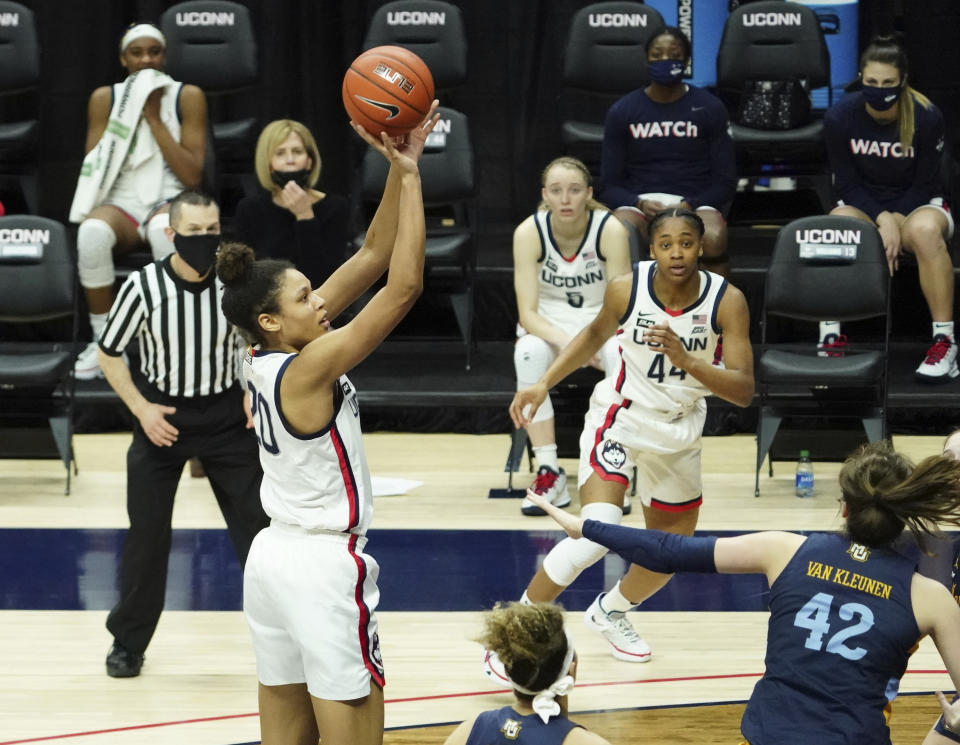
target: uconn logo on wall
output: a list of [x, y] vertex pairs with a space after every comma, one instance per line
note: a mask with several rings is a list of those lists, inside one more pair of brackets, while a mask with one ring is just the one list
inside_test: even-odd
[[227, 12], [192, 11], [188, 12], [176, 12], [175, 21], [177, 26], [233, 26], [235, 22], [234, 12]]
[[0, 14], [0, 27], [15, 27], [19, 26], [19, 14], [15, 12], [5, 12]]
[[745, 13], [742, 17], [744, 27], [775, 26], [802, 26], [802, 15], [798, 12], [755, 12], [753, 13]]
[[392, 11], [387, 13], [387, 25], [392, 26], [410, 25], [413, 26], [441, 26], [445, 25], [445, 12], [439, 11]]
[[648, 18], [645, 14], [637, 13], [591, 13], [588, 17], [588, 25], [593, 28], [624, 27], [647, 27], [648, 23]]

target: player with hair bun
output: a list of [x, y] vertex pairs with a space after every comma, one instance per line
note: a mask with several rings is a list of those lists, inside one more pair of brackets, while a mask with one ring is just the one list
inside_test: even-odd
[[[375, 745], [382, 742], [384, 673], [374, 612], [379, 599], [377, 562], [363, 551], [373, 510], [370, 476], [364, 453], [356, 392], [345, 374], [369, 355], [404, 317], [422, 292], [425, 242], [424, 213], [418, 163], [426, 139], [438, 120], [435, 101], [427, 118], [398, 144], [384, 135], [376, 139], [355, 123], [355, 131], [391, 163], [383, 195], [362, 247], [315, 291], [306, 277], [285, 260], [255, 261], [251, 247], [232, 243], [221, 248], [216, 269], [225, 286], [222, 304], [224, 313], [254, 345], [243, 364], [264, 475], [260, 496], [271, 523], [253, 542], [244, 575], [244, 612], [250, 628], [257, 661], [261, 730], [263, 745], [301, 745], [321, 739], [324, 745]], [[331, 328], [331, 322], [387, 270], [386, 283], [356, 316], [342, 328]]]

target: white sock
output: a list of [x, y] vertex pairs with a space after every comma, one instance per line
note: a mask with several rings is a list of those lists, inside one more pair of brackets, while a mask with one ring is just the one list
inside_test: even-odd
[[936, 322], [935, 320], [932, 324], [932, 331], [934, 338], [938, 335], [946, 335], [951, 341], [955, 341], [954, 334], [954, 321], [946, 322]]
[[616, 585], [602, 597], [600, 601], [601, 609], [607, 613], [614, 612], [627, 612], [636, 605], [626, 598], [621, 591], [621, 583], [619, 580]]
[[557, 451], [557, 445], [554, 443], [545, 445], [537, 447], [533, 447], [533, 451], [537, 462], [538, 467], [546, 465], [555, 471], [559, 470]]
[[93, 340], [95, 341], [99, 340], [106, 323], [108, 313], [98, 313], [100, 314], [90, 313], [89, 315], [91, 327], [93, 332]]
[[839, 336], [841, 332], [841, 324], [837, 321], [821, 321], [819, 325], [820, 343], [824, 342], [829, 334], [833, 334]]
[[531, 605], [534, 603], [529, 598], [526, 591], [524, 591], [519, 601], [523, 605]]

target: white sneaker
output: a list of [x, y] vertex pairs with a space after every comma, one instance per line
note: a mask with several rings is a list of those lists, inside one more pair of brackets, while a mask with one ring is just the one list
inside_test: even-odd
[[483, 674], [491, 681], [503, 687], [512, 689], [513, 685], [507, 675], [503, 664], [496, 653], [492, 651], [484, 649]]
[[94, 341], [89, 343], [83, 351], [78, 356], [75, 363], [74, 373], [76, 378], [80, 380], [90, 380], [104, 377], [103, 373], [99, 365], [97, 356], [98, 348], [98, 343]]
[[[537, 494], [544, 497], [553, 505], [561, 508], [569, 505], [571, 501], [567, 487], [567, 481], [564, 469], [560, 468], [558, 472], [548, 466], [544, 465], [539, 467], [534, 481], [530, 488]], [[528, 516], [541, 516], [546, 514], [544, 510], [533, 503], [527, 496], [521, 503], [521, 513]]]
[[938, 334], [934, 337], [932, 346], [928, 350], [924, 360], [917, 369], [915, 374], [918, 379], [925, 382], [945, 382], [957, 377], [960, 373], [957, 362], [957, 345], [951, 338], [943, 334]]
[[600, 602], [606, 593], [600, 593], [584, 614], [584, 622], [587, 627], [603, 635], [611, 646], [611, 651], [614, 657], [621, 660], [631, 662], [648, 662], [652, 655], [649, 645], [641, 638], [624, 613], [615, 611], [608, 613], [603, 610]]

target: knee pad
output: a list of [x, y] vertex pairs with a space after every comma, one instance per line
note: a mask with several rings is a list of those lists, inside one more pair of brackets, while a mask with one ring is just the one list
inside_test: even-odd
[[[608, 552], [607, 548], [584, 538], [577, 539], [565, 538], [548, 553], [543, 562], [543, 569], [553, 583], [565, 587], [572, 583], [582, 571], [597, 562]], [[619, 525], [622, 518], [622, 509], [616, 505], [608, 503], [590, 503], [581, 508], [581, 517]]]
[[149, 221], [146, 227], [145, 237], [150, 246], [154, 260], [159, 260], [164, 258], [174, 252], [174, 244], [167, 236], [164, 230], [169, 224], [169, 212], [155, 214]]
[[114, 231], [105, 221], [91, 217], [80, 224], [77, 235], [78, 273], [81, 285], [86, 288], [96, 288], [114, 285], [114, 267], [112, 250], [117, 241]]
[[[531, 334], [527, 334], [518, 338], [515, 345], [514, 356], [518, 390], [531, 386], [539, 380], [556, 357], [556, 353], [550, 345], [544, 340]], [[554, 418], [554, 411], [549, 393], [533, 418], [534, 423]]]

